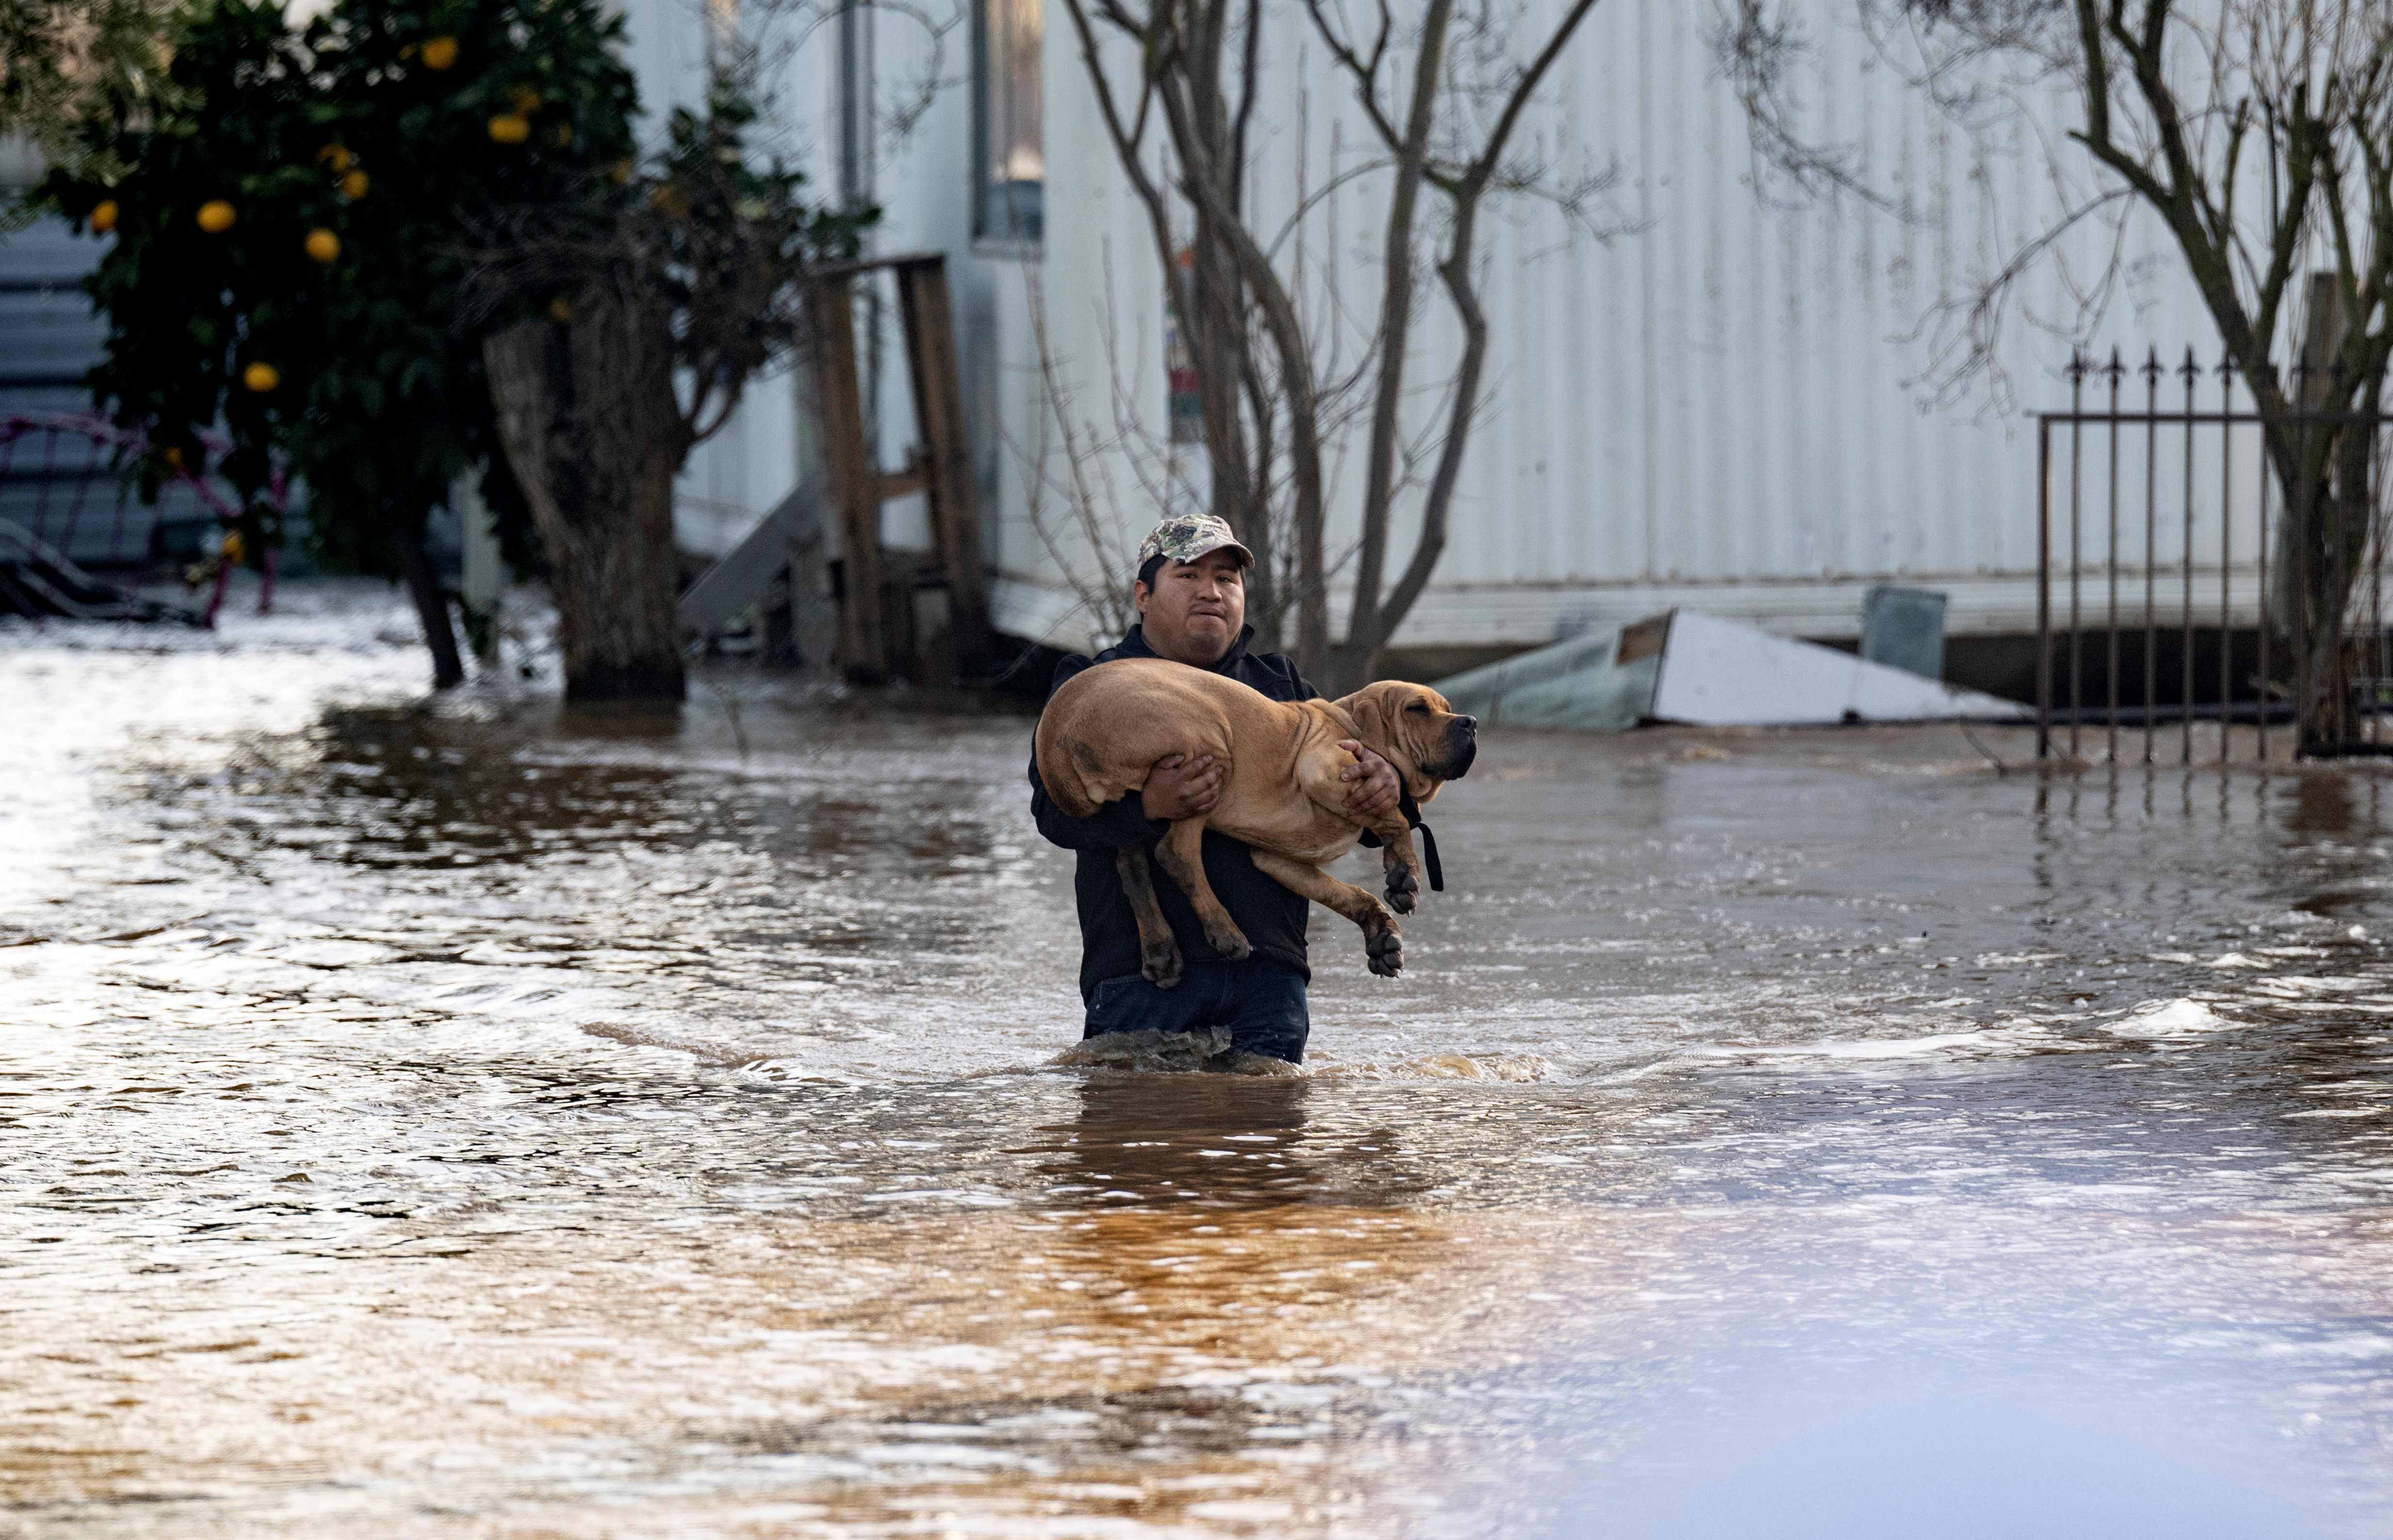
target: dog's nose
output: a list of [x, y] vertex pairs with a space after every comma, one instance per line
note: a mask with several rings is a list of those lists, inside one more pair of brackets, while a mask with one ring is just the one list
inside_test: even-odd
[[1458, 729], [1464, 736], [1475, 736], [1479, 724], [1475, 717], [1464, 715], [1458, 718]]

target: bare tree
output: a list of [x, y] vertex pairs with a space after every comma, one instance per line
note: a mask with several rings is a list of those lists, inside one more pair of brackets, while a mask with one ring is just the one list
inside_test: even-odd
[[[1360, 366], [1345, 376], [1335, 362], [1340, 307], [1307, 307], [1301, 264], [1255, 214], [1262, 58], [1269, 19], [1262, 0], [1065, 0], [1120, 170], [1143, 207], [1164, 271], [1175, 271], [1179, 227], [1191, 227], [1189, 280], [1168, 290], [1198, 385], [1214, 511], [1259, 535], [1257, 609], [1293, 614], [1292, 647], [1301, 666], [1337, 691], [1361, 685], [1426, 586], [1446, 545], [1451, 507], [1473, 424], [1483, 409], [1489, 331], [1480, 295], [1482, 215], [1491, 195], [1544, 190], [1579, 216], [1609, 174], [1550, 186], [1544, 162], [1515, 150], [1527, 111], [1596, 2], [1560, 0], [1542, 31], [1499, 0], [1427, 0], [1418, 17], [1400, 20], [1384, 2], [1359, 26], [1336, 0], [1305, 0], [1311, 33], [1327, 48], [1377, 143], [1372, 157], [1317, 189], [1299, 189], [1297, 219], [1351, 177], [1378, 174], [1391, 184], [1378, 242], [1382, 288]], [[1425, 267], [1433, 268], [1462, 340], [1430, 438], [1406, 422]], [[1335, 431], [1349, 407], [1369, 423], [1357, 545], [1333, 563], [1326, 529]], [[1421, 464], [1420, 531], [1391, 583], [1391, 514]], [[1350, 568], [1353, 601], [1344, 639], [1330, 639], [1329, 584]], [[1294, 594], [1277, 593], [1283, 525]]]
[[1089, 620], [1093, 652], [1122, 633], [1136, 620], [1131, 571], [1124, 555], [1138, 530], [1124, 516], [1124, 504], [1110, 476], [1115, 462], [1126, 460], [1157, 507], [1170, 504], [1169, 461], [1128, 408], [1129, 397], [1116, 381], [1110, 428], [1090, 418], [1053, 345], [1042, 280], [1034, 267], [1025, 267], [1029, 329], [1037, 352], [1041, 403], [1031, 443], [1007, 443], [1024, 479], [1025, 512], [1034, 533], [1073, 592], [1077, 613]]
[[736, 78], [753, 98], [770, 136], [759, 136], [765, 148], [793, 150], [796, 115], [775, 83], [787, 81], [804, 50], [826, 30], [855, 20], [872, 26], [882, 17], [894, 18], [914, 43], [913, 57], [889, 76], [873, 75], [861, 108], [868, 124], [867, 139], [878, 170], [907, 150], [939, 98], [968, 82], [956, 46], [972, 20], [968, 0], [875, 0], [862, 7], [848, 0], [710, 0], [705, 8], [711, 74]]
[[[1089, 382], [1077, 378], [1053, 338], [1043, 275], [1036, 264], [1022, 268], [1028, 331], [1035, 351], [1040, 407], [1027, 442], [1007, 433], [1006, 447], [1023, 481], [1025, 518], [1075, 599], [1074, 613], [1091, 620], [1092, 636], [1117, 637], [1137, 620], [1128, 553], [1145, 530], [1161, 517], [1199, 504], [1204, 495], [1179, 444], [1143, 416], [1142, 351], [1125, 343], [1115, 306], [1103, 308], [1096, 356], [1110, 365], [1099, 411]], [[1299, 587], [1287, 503], [1288, 466], [1266, 463], [1262, 469], [1275, 478], [1237, 527], [1244, 542], [1262, 555], [1248, 581], [1247, 617], [1263, 638], [1276, 637]], [[1340, 368], [1334, 347], [1317, 409], [1331, 486], [1367, 402], [1355, 387], [1369, 372], [1368, 358], [1357, 368]], [[1250, 396], [1258, 421], [1272, 421], [1277, 412], [1275, 386], [1266, 377]], [[1419, 444], [1406, 447], [1406, 488], [1419, 486]], [[1103, 260], [1105, 293], [1113, 294], [1115, 271], [1108, 241]], [[1327, 562], [1332, 578], [1353, 555], [1352, 544]], [[1327, 275], [1327, 304], [1338, 304], [1338, 273], [1333, 267]]]
[[[2292, 643], [2304, 750], [2328, 753], [2347, 740], [2351, 672], [2342, 623], [2370, 531], [2370, 463], [2393, 339], [2393, 9], [2379, 0], [1857, 0], [1861, 22], [1883, 39], [1900, 31], [1918, 86], [1964, 123], [1986, 123], [2028, 92], [2048, 104], [2057, 86], [2073, 105], [2065, 140], [2046, 145], [2061, 186], [2079, 162], [2095, 185], [2064, 197], [2058, 217], [2017, 244], [1967, 304], [1955, 359], [1959, 373], [1986, 368], [2014, 286], [2083, 226], [2107, 235], [2108, 265], [2076, 290], [2089, 322], [2117, 283], [2130, 218], [2158, 219], [2263, 416], [2268, 460], [2282, 494], [2274, 617]], [[1811, 186], [1850, 168], [1803, 133], [1785, 85], [1803, 41], [1774, 0], [1728, 0], [1718, 48], [1752, 116], [1757, 152]], [[2298, 346], [2298, 378], [2289, 381], [2276, 359]]]

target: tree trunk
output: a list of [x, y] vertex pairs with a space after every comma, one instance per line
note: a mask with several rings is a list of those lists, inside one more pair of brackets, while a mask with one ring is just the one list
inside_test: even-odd
[[420, 537], [411, 548], [405, 569], [405, 582], [419, 617], [427, 646], [433, 657], [435, 690], [449, 689], [462, 684], [465, 676], [449, 607], [448, 598]]
[[[2269, 425], [2269, 452], [2282, 496], [2269, 601], [2294, 696], [2301, 754], [2333, 757], [2357, 739], [2351, 711], [2357, 662], [2346, 629], [2347, 611], [2363, 566], [2373, 520], [2373, 458], [2377, 435], [2373, 424], [2306, 416]], [[2336, 275], [2324, 272], [2311, 276], [2308, 323], [2300, 355], [2299, 387], [2287, 408], [2304, 414], [2361, 413], [2372, 419], [2381, 397], [2375, 367], [2365, 353], [2349, 350], [2342, 292]]]
[[686, 690], [683, 659], [675, 620], [678, 577], [673, 537], [673, 481], [691, 441], [674, 393], [669, 313], [653, 300], [600, 285], [575, 295], [569, 322], [525, 321], [490, 337], [483, 349], [503, 442], [525, 494], [550, 564], [569, 700], [680, 700]]
[[[2356, 674], [2353, 639], [2347, 634], [2347, 613], [2358, 580], [2362, 574], [2373, 521], [2374, 429], [2358, 423], [2317, 424], [2295, 433], [2297, 496], [2288, 489], [2279, 534], [2280, 561], [2292, 606], [2279, 611], [2297, 664], [2293, 674], [2301, 752], [2313, 756], [2337, 755], [2358, 739], [2350, 707]], [[2365, 401], [2335, 400], [2334, 408], [2370, 411], [2376, 393], [2370, 391]]]

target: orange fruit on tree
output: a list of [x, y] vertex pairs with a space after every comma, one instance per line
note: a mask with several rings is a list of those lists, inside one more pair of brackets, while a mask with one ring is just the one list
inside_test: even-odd
[[170, 468], [179, 472], [184, 467], [184, 457], [181, 450], [178, 446], [169, 445], [163, 450], [162, 458]]
[[610, 169], [611, 179], [619, 185], [625, 185], [631, 181], [634, 172], [633, 163], [627, 159], [614, 163]]
[[553, 320], [562, 323], [570, 320], [571, 307], [569, 299], [562, 294], [552, 299], [548, 308], [549, 315]]
[[569, 147], [573, 137], [573, 130], [569, 124], [560, 122], [555, 125], [552, 137], [556, 146], [560, 148]]
[[338, 259], [342, 244], [337, 235], [329, 228], [319, 228], [310, 231], [305, 241], [305, 249], [308, 257], [320, 264], [329, 264]]
[[341, 193], [348, 199], [354, 200], [365, 197], [370, 186], [370, 178], [362, 170], [352, 170], [340, 179], [338, 187]]
[[527, 118], [517, 113], [503, 113], [490, 116], [487, 125], [489, 137], [494, 141], [503, 144], [520, 144], [530, 137], [530, 125]]
[[272, 365], [263, 362], [252, 362], [242, 372], [242, 383], [251, 392], [262, 394], [274, 390], [280, 385], [280, 372]]
[[458, 40], [452, 35], [444, 34], [431, 38], [425, 43], [422, 49], [422, 60], [425, 67], [435, 71], [445, 71], [453, 66], [457, 59], [459, 51]]
[[219, 199], [203, 202], [197, 212], [196, 221], [203, 231], [212, 234], [223, 233], [236, 223], [237, 216], [233, 204], [228, 201]]
[[318, 161], [328, 164], [331, 170], [337, 175], [348, 171], [355, 163], [355, 155], [341, 144], [333, 143], [325, 146], [318, 151]]
[[543, 99], [538, 92], [529, 87], [517, 87], [513, 94], [514, 111], [519, 115], [528, 115], [537, 111], [543, 104]]
[[96, 233], [107, 233], [114, 228], [119, 215], [119, 206], [114, 200], [103, 200], [92, 209], [88, 220], [91, 229]]

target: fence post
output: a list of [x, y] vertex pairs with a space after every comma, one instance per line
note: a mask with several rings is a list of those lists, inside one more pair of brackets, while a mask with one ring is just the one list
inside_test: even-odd
[[876, 684], [888, 676], [891, 665], [879, 535], [880, 507], [861, 402], [851, 289], [846, 276], [817, 280], [807, 291], [816, 347], [817, 401], [823, 430], [825, 461], [837, 517], [840, 555], [840, 662], [843, 671], [861, 681]]
[[2263, 411], [2260, 420], [2262, 440], [2258, 459], [2259, 519], [2256, 558], [2259, 584], [2258, 623], [2256, 639], [2257, 711], [2256, 728], [2258, 758], [2264, 765], [2268, 759], [2269, 715], [2269, 648], [2270, 611], [2269, 561], [2270, 497], [2269, 457], [2268, 442], [2269, 425]]
[[989, 636], [986, 580], [982, 562], [978, 509], [964, 423], [951, 298], [942, 257], [899, 266], [896, 275], [932, 518], [948, 586], [950, 634], [959, 675], [987, 665]]
[[2071, 426], [2072, 484], [2070, 501], [2070, 612], [2071, 714], [2070, 730], [2071, 754], [2073, 759], [2081, 755], [2082, 698], [2082, 497], [2083, 382], [2090, 367], [2081, 356], [2073, 355], [2070, 372], [2073, 388]]
[[2194, 580], [2193, 575], [2195, 435], [2192, 415], [2195, 409], [2195, 389], [2200, 372], [2189, 345], [2181, 372], [2185, 385], [2187, 421], [2185, 424], [2184, 520], [2181, 545], [2183, 562], [2181, 627], [2181, 765], [2191, 765], [2191, 716], [2194, 685], [2193, 635]]
[[2121, 672], [2119, 624], [2119, 514], [2120, 391], [2125, 371], [2117, 346], [2108, 368], [2110, 399], [2109, 417], [2106, 576], [2106, 622], [2108, 633], [2106, 655], [2107, 710], [2106, 714], [2107, 757], [2113, 765], [2118, 762], [2119, 708]]
[[2036, 699], [2037, 716], [2037, 759], [2047, 762], [2051, 754], [2051, 726], [2053, 655], [2051, 627], [2051, 562], [2050, 492], [2051, 424], [2048, 417], [2038, 417], [2038, 557]]
[[2220, 608], [2220, 662], [2221, 727], [2219, 760], [2222, 764], [2230, 758], [2231, 737], [2232, 671], [2231, 579], [2232, 439], [2233, 424], [2226, 419], [2231, 416], [2233, 385], [2230, 360], [2223, 358], [2218, 367], [2221, 383], [2221, 434], [2222, 454], [2220, 488], [2221, 526]]
[[2147, 383], [2147, 405], [2145, 429], [2147, 440], [2145, 543], [2143, 555], [2145, 570], [2145, 617], [2143, 659], [2144, 687], [2144, 763], [2153, 763], [2157, 711], [2156, 685], [2157, 466], [2157, 384], [2164, 372], [2152, 347], [2143, 369]]

